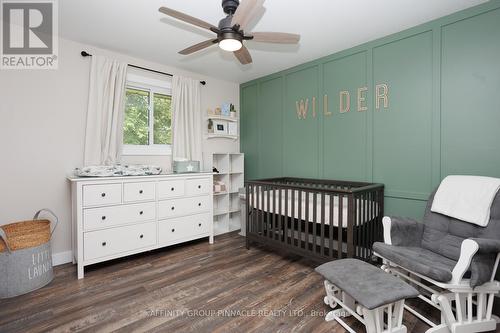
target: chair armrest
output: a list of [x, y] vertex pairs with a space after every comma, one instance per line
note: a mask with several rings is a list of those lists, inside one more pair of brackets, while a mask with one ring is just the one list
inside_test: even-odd
[[500, 240], [495, 239], [477, 238], [470, 238], [470, 240], [475, 241], [478, 245], [479, 246], [478, 253], [483, 254], [495, 254], [500, 253]]
[[385, 216], [382, 221], [384, 230], [384, 242], [389, 245], [393, 245], [398, 246], [398, 245], [413, 246], [420, 246], [424, 227], [423, 223], [413, 219], [405, 218], [393, 217]]
[[459, 259], [452, 272], [452, 277], [451, 284], [459, 284], [463, 277], [469, 268], [471, 264], [472, 260], [474, 256], [478, 251], [479, 247], [478, 243], [471, 239], [466, 239], [462, 241], [460, 255]]
[[469, 269], [471, 273], [470, 284], [472, 288], [479, 286], [489, 281], [493, 281], [497, 270], [500, 257], [500, 241], [495, 239], [473, 238], [469, 238], [462, 242], [460, 257], [452, 273], [452, 283], [459, 284], [465, 274]]

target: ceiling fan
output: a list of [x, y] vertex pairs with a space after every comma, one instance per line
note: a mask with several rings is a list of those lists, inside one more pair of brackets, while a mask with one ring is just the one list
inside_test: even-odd
[[245, 0], [240, 4], [240, 0], [222, 0], [223, 11], [228, 15], [219, 22], [218, 27], [199, 19], [175, 10], [165, 7], [161, 7], [159, 11], [169, 16], [194, 25], [211, 31], [218, 35], [217, 37], [197, 44], [178, 52], [183, 55], [187, 55], [201, 50], [216, 44], [223, 50], [233, 52], [240, 63], [244, 65], [252, 63], [252, 58], [247, 48], [243, 45], [243, 41], [248, 40], [253, 40], [258, 42], [286, 44], [297, 44], [300, 39], [300, 35], [287, 33], [273, 32], [253, 32], [247, 33], [246, 29], [251, 21], [263, 8], [263, 4], [265, 0]]

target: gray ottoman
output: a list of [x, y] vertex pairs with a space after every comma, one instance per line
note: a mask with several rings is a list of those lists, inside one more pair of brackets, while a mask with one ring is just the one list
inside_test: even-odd
[[[407, 329], [402, 323], [403, 312], [405, 299], [419, 296], [418, 291], [398, 278], [385, 272], [380, 269], [365, 262], [355, 259], [343, 259], [326, 263], [316, 268], [317, 272], [325, 278], [326, 297], [323, 301], [334, 309], [338, 304], [341, 308], [329, 312], [325, 318], [328, 321], [335, 320], [351, 333], [356, 333], [341, 318], [352, 315], [365, 325], [367, 333], [406, 333]], [[387, 315], [387, 322], [383, 321], [385, 311]]]

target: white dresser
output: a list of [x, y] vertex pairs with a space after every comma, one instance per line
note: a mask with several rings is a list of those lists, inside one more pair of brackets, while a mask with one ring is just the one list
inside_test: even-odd
[[125, 256], [205, 237], [209, 237], [209, 242], [213, 243], [214, 228], [213, 223], [213, 186], [212, 173], [195, 173], [197, 174], [168, 175], [133, 177], [86, 178], [70, 177], [72, 198], [72, 232], [73, 262], [78, 264], [78, 279], [84, 278], [84, 266]]

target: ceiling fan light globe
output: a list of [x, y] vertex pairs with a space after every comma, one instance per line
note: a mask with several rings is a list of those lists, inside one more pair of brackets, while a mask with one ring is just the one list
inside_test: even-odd
[[231, 52], [237, 51], [241, 49], [243, 45], [242, 46], [242, 42], [236, 39], [225, 39], [219, 42], [219, 46], [222, 50], [226, 51]]

